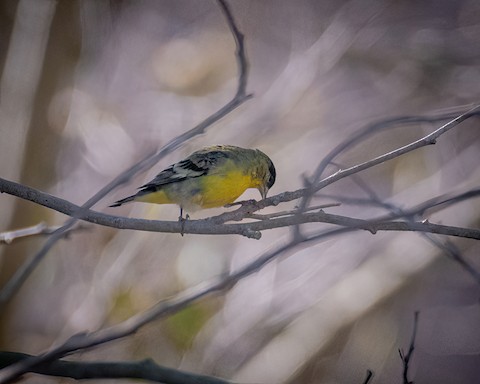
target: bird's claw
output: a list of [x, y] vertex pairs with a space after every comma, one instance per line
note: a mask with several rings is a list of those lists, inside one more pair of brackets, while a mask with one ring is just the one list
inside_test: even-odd
[[180, 215], [178, 218], [178, 221], [181, 222], [181, 231], [180, 233], [182, 237], [184, 236], [184, 232], [185, 222], [190, 219], [189, 213], [188, 215], [187, 213], [184, 219], [183, 216], [183, 210], [181, 210]]

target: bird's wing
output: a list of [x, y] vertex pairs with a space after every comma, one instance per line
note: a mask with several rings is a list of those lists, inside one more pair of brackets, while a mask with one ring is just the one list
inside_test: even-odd
[[140, 188], [143, 190], [157, 189], [164, 185], [179, 182], [188, 179], [199, 177], [211, 173], [229, 157], [224, 151], [218, 150], [213, 150], [205, 151], [201, 150], [194, 153], [187, 158], [170, 166], [161, 172], [151, 181]]

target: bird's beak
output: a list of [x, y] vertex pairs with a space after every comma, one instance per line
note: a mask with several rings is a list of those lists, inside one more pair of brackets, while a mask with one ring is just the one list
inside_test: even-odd
[[269, 191], [268, 187], [264, 186], [260, 186], [259, 188], [258, 186], [258, 189], [262, 197], [262, 200], [266, 198], [267, 197], [268, 189]]

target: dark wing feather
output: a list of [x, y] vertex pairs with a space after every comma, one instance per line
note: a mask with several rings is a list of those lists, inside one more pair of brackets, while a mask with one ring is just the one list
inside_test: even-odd
[[189, 179], [207, 175], [228, 157], [228, 154], [220, 150], [202, 150], [194, 153], [187, 158], [170, 166], [161, 172], [150, 182], [140, 187], [141, 191], [139, 192], [153, 192], [165, 185], [182, 181]]

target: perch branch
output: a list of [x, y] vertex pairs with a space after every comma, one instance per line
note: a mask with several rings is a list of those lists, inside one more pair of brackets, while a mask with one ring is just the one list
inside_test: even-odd
[[[394, 220], [403, 217], [411, 217], [412, 211], [407, 211], [402, 215], [380, 217], [367, 220], [331, 214], [322, 211], [316, 212], [308, 212], [278, 217], [273, 217], [260, 221], [230, 224], [222, 224], [226, 221], [239, 221], [248, 216], [250, 211], [255, 211], [269, 203], [275, 205], [277, 197], [280, 201], [284, 195], [295, 195], [299, 191], [282, 193], [259, 202], [251, 202], [247, 205], [242, 206], [235, 211], [227, 212], [215, 217], [197, 220], [189, 220], [185, 222], [152, 220], [122, 217], [110, 215], [90, 210], [83, 210], [78, 219], [105, 226], [124, 229], [171, 233], [184, 233], [210, 235], [241, 235], [253, 238], [259, 238], [264, 230], [279, 228], [308, 223], [326, 223], [350, 228], [367, 230], [373, 233], [380, 231], [416, 231], [476, 239], [480, 239], [480, 229], [465, 228], [436, 224], [425, 221], [419, 222]], [[0, 178], [0, 190], [38, 203], [68, 215], [72, 215], [81, 208], [67, 201], [19, 184]], [[419, 209], [424, 210], [427, 208], [423, 205]]]

